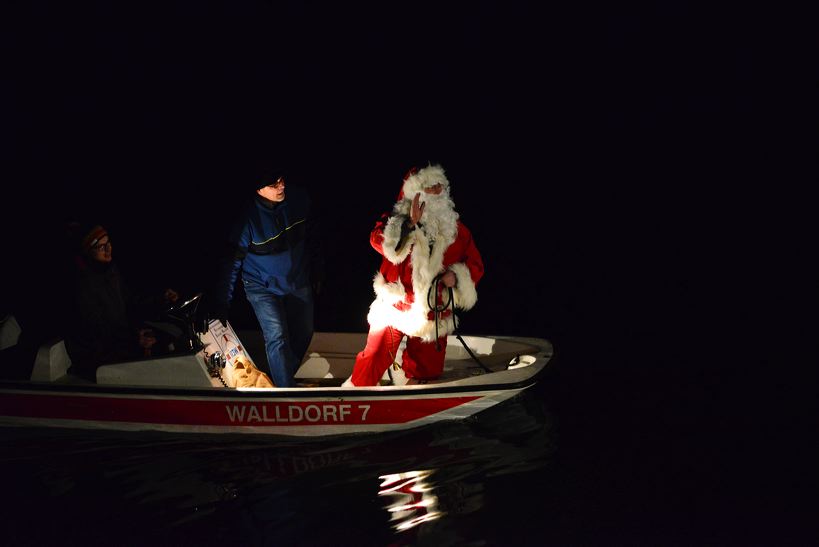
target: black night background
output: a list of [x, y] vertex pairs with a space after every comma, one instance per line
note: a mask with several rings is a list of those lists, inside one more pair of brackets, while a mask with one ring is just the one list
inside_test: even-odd
[[[806, 258], [805, 247], [776, 233], [805, 231], [807, 218], [782, 210], [773, 191], [786, 175], [765, 143], [789, 115], [788, 104], [775, 113], [766, 108], [773, 94], [766, 82], [792, 73], [788, 61], [771, 57], [768, 41], [783, 31], [772, 22], [760, 33], [764, 13], [692, 2], [596, 4], [501, 2], [387, 2], [375, 4], [252, 1], [250, 2], [37, 2], [9, 9], [3, 20], [5, 161], [3, 179], [3, 312], [13, 311], [29, 329], [58, 335], [62, 231], [69, 220], [99, 221], [110, 230], [116, 260], [132, 283], [148, 288], [173, 287], [185, 296], [210, 290], [215, 244], [225, 231], [233, 208], [246, 196], [249, 168], [260, 156], [283, 162], [292, 170], [288, 183], [306, 185], [320, 213], [329, 275], [317, 304], [317, 331], [364, 331], [378, 257], [367, 242], [373, 222], [394, 203], [404, 172], [415, 163], [440, 162], [446, 170], [461, 218], [472, 230], [487, 267], [476, 308], [463, 316], [462, 333], [547, 337], [555, 346], [554, 366], [537, 393], [559, 424], [558, 460], [571, 472], [548, 483], [555, 491], [542, 504], [555, 518], [530, 523], [525, 538], [502, 544], [801, 544], [795, 524], [801, 509], [786, 510], [770, 497], [790, 479], [776, 461], [787, 433], [765, 408], [786, 403], [783, 382], [770, 376], [774, 363], [796, 356], [794, 347], [772, 342], [788, 329], [770, 325], [804, 272], [794, 267], [792, 283], [773, 283], [786, 260]], [[230, 318], [240, 328], [255, 328], [251, 309], [240, 297]], [[767, 385], [763, 401], [755, 389]]]

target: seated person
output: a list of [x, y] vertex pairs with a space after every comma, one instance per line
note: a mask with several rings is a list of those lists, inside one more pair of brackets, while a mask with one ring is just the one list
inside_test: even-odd
[[105, 227], [97, 225], [90, 228], [74, 227], [77, 231], [72, 311], [68, 334], [65, 338], [66, 348], [72, 361], [71, 373], [93, 381], [96, 379], [96, 368], [103, 364], [114, 362], [140, 359], [151, 355], [158, 341], [152, 330], [144, 326], [141, 321], [178, 300], [177, 292], [167, 288], [164, 293], [155, 297], [139, 298], [129, 288], [124, 281], [119, 269], [112, 259], [112, 242]]

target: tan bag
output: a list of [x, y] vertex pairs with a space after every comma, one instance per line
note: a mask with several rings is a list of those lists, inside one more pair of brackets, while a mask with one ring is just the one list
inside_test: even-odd
[[251, 387], [268, 388], [275, 387], [273, 383], [269, 377], [254, 366], [252, 362], [243, 360], [236, 358], [233, 371], [233, 378], [236, 385], [232, 387]]

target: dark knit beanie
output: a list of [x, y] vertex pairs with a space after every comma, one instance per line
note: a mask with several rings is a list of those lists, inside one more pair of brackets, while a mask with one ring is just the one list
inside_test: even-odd
[[99, 224], [82, 224], [75, 222], [71, 222], [67, 227], [70, 240], [75, 250], [83, 253], [88, 251], [108, 234], [107, 230]]

